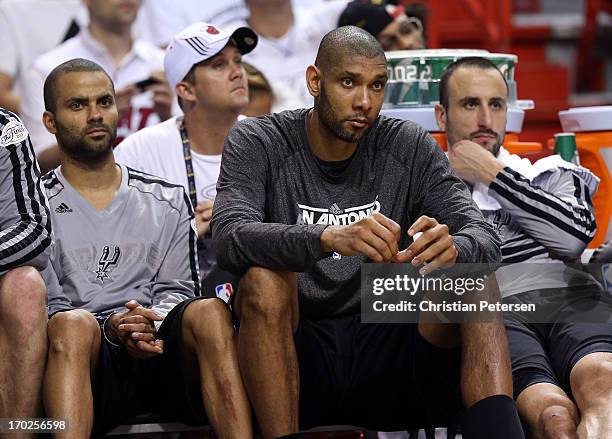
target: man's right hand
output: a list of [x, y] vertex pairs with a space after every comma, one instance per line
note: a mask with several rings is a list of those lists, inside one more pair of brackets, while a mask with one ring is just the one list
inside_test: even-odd
[[195, 208], [195, 215], [197, 234], [199, 238], [204, 235], [210, 230], [210, 223], [212, 216], [212, 212], [214, 200], [206, 200], [199, 202]]
[[453, 145], [449, 150], [448, 158], [454, 173], [461, 179], [470, 183], [481, 183], [488, 185], [494, 180], [498, 173], [502, 171], [504, 167], [503, 163], [499, 160], [489, 151], [479, 144], [469, 140], [460, 140]]
[[108, 334], [112, 341], [123, 345], [131, 356], [142, 359], [147, 359], [163, 353], [163, 341], [156, 338], [156, 333], [154, 321], [164, 320], [152, 310], [143, 307], [133, 300], [125, 304], [127, 310], [123, 312], [118, 312], [110, 316], [107, 322]]
[[320, 238], [324, 251], [329, 252], [336, 252], [342, 255], [349, 256], [361, 254], [366, 256], [375, 262], [391, 262], [399, 250], [398, 245], [402, 228], [397, 223], [378, 212], [372, 215], [347, 226], [329, 226], [325, 229]]

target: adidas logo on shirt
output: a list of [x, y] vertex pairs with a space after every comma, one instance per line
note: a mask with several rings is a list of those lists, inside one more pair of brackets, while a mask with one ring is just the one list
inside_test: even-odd
[[62, 203], [56, 207], [55, 210], [56, 213], [68, 213], [73, 211], [67, 204], [63, 203]]
[[338, 215], [343, 213], [342, 209], [340, 209], [336, 202], [329, 208], [329, 212], [330, 212], [333, 214]]

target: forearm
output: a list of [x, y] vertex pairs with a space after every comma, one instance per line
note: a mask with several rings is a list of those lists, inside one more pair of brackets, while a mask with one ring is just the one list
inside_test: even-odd
[[455, 246], [458, 252], [457, 263], [488, 264], [489, 268], [493, 270], [497, 268], [501, 260], [500, 241], [496, 239], [493, 230], [491, 234], [483, 233], [479, 228], [471, 233], [469, 228], [453, 236]]
[[571, 174], [566, 176], [566, 182], [561, 182], [557, 188], [547, 188], [537, 187], [514, 171], [506, 167], [489, 186], [489, 194], [496, 199], [504, 210], [531, 236], [550, 250], [561, 255], [574, 256], [581, 253], [584, 248], [592, 238], [596, 229], [594, 214], [585, 194], [587, 190], [578, 178], [572, 178]]
[[455, 241], [455, 246], [458, 252], [457, 263], [485, 263], [495, 265], [501, 261], [500, 240], [491, 224], [485, 220], [481, 212], [473, 201], [469, 190], [465, 184], [451, 169], [445, 157], [437, 147], [432, 151], [433, 161], [430, 161], [429, 170], [419, 179], [428, 182], [418, 193], [422, 200], [425, 214], [434, 218], [440, 223], [448, 225], [451, 234]]
[[271, 223], [252, 222], [248, 223], [244, 222], [223, 228], [213, 228], [217, 245], [217, 256], [220, 267], [231, 271], [242, 272], [252, 266], [259, 266], [271, 269], [298, 272], [305, 271], [326, 254], [321, 245], [320, 236], [326, 225], [290, 225]]

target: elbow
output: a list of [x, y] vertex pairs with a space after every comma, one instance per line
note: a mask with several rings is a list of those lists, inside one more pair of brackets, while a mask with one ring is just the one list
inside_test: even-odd
[[585, 219], [586, 221], [586, 226], [584, 226], [581, 236], [572, 236], [563, 242], [558, 243], [559, 250], [556, 252], [561, 255], [572, 259], [580, 257], [581, 255], [593, 238], [597, 229], [595, 217], [591, 211]]
[[578, 238], [572, 237], [572, 239], [568, 239], [562, 242], [552, 242], [545, 246], [553, 258], [559, 258], [565, 260], [573, 260], [580, 257], [587, 245], [589, 241], [584, 241]]
[[222, 245], [221, 247], [217, 242], [216, 255], [216, 260], [217, 264], [221, 269], [225, 270], [230, 271], [232, 267], [231, 261], [227, 253], [227, 249], [222, 249]]
[[235, 263], [235, 258], [232, 257], [233, 250], [232, 245], [229, 239], [225, 238], [226, 239], [215, 239], [216, 251], [216, 256], [217, 264], [221, 269], [232, 272], [240, 272], [241, 270], [239, 265]]
[[[564, 247], [561, 251], [561, 255], [571, 259], [579, 258], [583, 252], [588, 245], [588, 241], [586, 242], [579, 239], [575, 239], [565, 243]], [[565, 252], [565, 254], [562, 253]]]

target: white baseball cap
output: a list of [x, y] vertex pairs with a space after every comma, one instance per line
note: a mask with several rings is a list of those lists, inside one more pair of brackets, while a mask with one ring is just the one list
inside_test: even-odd
[[257, 43], [258, 38], [255, 32], [247, 27], [240, 27], [234, 30], [231, 34], [223, 31], [219, 27], [203, 22], [196, 22], [174, 36], [167, 48], [164, 59], [164, 70], [170, 86], [174, 90], [177, 83], [184, 79], [194, 65], [212, 57], [221, 52], [231, 39], [241, 53], [246, 54], [253, 50]]

